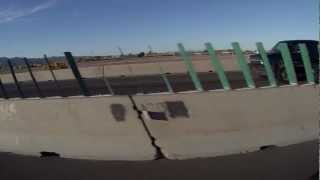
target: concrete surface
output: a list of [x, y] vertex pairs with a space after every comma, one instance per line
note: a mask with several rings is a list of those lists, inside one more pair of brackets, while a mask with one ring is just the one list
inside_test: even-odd
[[156, 153], [146, 132], [136, 112], [133, 110], [132, 105], [128, 97], [93, 97], [91, 98], [48, 99], [44, 100], [20, 100], [0, 101], [0, 151], [5, 152], [9, 152], [28, 155], [39, 156], [41, 152], [55, 152], [66, 158], [88, 159], [111, 160], [151, 160], [155, 158]]
[[200, 157], [210, 157], [256, 151], [267, 146], [284, 146], [299, 143], [306, 141], [317, 139], [318, 135], [318, 100], [317, 98], [319, 89], [312, 85], [304, 86], [296, 86], [276, 88], [262, 89], [243, 90], [224, 92], [189, 93], [165, 95], [139, 95], [133, 97], [139, 110], [143, 112], [143, 117], [151, 133], [155, 138], [155, 142], [169, 159], [184, 159]]
[[318, 141], [313, 141], [291, 146], [244, 154], [204, 159], [199, 159], [179, 161], [171, 161], [165, 160], [157, 161], [135, 162], [119, 162], [97, 161], [89, 161], [65, 159], [42, 159], [35, 157], [29, 157], [13, 155], [12, 154], [0, 153], [0, 179], [7, 180], [19, 180], [23, 179], [38, 180], [100, 180], [104, 179], [121, 180], [193, 180], [197, 179], [204, 180], [212, 180], [216, 179], [221, 180], [309, 180], [309, 177], [315, 174], [318, 169]]

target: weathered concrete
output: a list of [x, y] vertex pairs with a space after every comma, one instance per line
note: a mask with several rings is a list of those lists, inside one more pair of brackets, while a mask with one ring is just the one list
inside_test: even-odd
[[[319, 88], [310, 85], [274, 88], [254, 89], [248, 90], [182, 93], [178, 94], [139, 95], [132, 98], [143, 113], [143, 117], [149, 131], [155, 139], [156, 146], [160, 147], [165, 156], [171, 159], [184, 159], [202, 157], [211, 157], [259, 150], [259, 148], [272, 145], [283, 146], [314, 140], [318, 137], [318, 96]], [[0, 100], [0, 151], [11, 152], [28, 155], [38, 155], [43, 151], [59, 153], [62, 157], [84, 159], [117, 160], [151, 160], [157, 155], [156, 148], [152, 144], [149, 136], [143, 126], [128, 97], [81, 97], [50, 99]]]
[[156, 153], [146, 132], [137, 114], [133, 109], [128, 97], [102, 97], [80, 98], [60, 99], [26, 100], [8, 101], [0, 101], [0, 151], [5, 152], [11, 152], [21, 154], [39, 156], [41, 151], [59, 153], [62, 157], [82, 159], [117, 160], [153, 160]]
[[183, 94], [161, 95], [148, 95], [134, 96], [134, 99], [139, 109], [143, 112], [146, 123], [150, 131], [156, 139], [156, 143], [167, 157], [171, 159], [182, 159], [202, 157], [210, 157], [231, 154], [241, 153], [258, 150], [262, 147], [271, 145], [282, 146], [304, 142], [318, 138], [318, 89], [314, 86], [299, 86], [264, 89], [241, 90], [237, 91], [223, 92], [187, 93]]

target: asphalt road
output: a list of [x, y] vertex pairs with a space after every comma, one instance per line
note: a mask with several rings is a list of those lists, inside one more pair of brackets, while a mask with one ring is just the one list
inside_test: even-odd
[[[107, 79], [116, 95], [122, 95], [142, 93], [150, 93], [167, 92], [168, 89], [164, 81], [160, 75], [148, 75], [150, 76], [115, 77]], [[42, 92], [45, 97], [60, 96], [72, 96], [83, 95], [76, 80], [59, 80], [57, 86], [53, 81], [39, 82], [38, 83]], [[169, 74], [167, 76], [174, 91], [177, 92], [186, 91], [195, 89], [193, 84], [188, 74]], [[102, 78], [94, 78], [92, 79], [85, 79], [86, 83], [91, 95], [111, 94]], [[210, 90], [221, 89], [222, 87], [218, 77], [216, 73], [212, 73], [199, 73], [199, 77], [205, 90]], [[231, 87], [235, 89], [247, 87], [245, 81], [241, 72], [228, 72], [227, 75], [230, 81]], [[24, 95], [27, 97], [38, 97], [39, 95], [32, 80], [27, 82], [19, 82]], [[11, 98], [20, 97], [20, 95], [15, 84], [13, 83], [4, 85], [8, 95]], [[269, 82], [264, 78], [254, 77], [256, 83], [258, 87], [267, 86]], [[0, 97], [4, 97], [3, 93], [0, 89]]]
[[204, 159], [199, 159], [179, 161], [173, 161], [165, 160], [138, 162], [117, 162], [77, 160], [54, 158], [43, 159], [38, 157], [28, 157], [4, 153], [0, 153], [0, 179], [7, 180], [20, 180], [22, 179], [39, 180], [100, 180], [105, 179], [120, 180], [175, 180], [179, 179], [186, 180], [204, 179], [234, 180], [307, 180], [318, 171], [318, 142], [315, 141], [281, 148], [270, 149], [252, 153]]

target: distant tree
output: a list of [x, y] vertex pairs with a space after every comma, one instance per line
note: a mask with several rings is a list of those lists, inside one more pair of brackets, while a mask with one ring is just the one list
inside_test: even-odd
[[141, 52], [136, 56], [140, 57], [140, 58], [145, 56], [145, 53], [143, 52]]

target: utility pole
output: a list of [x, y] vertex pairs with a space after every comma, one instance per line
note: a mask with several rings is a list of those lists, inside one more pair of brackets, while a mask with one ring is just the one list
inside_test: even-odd
[[119, 45], [118, 49], [120, 53], [120, 55], [121, 57], [125, 55], [124, 54], [120, 46]]

